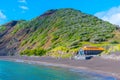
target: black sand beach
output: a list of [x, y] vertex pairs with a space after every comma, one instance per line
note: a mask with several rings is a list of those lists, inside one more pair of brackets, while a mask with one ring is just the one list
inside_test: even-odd
[[23, 57], [17, 56], [0, 56], [0, 59], [3, 60], [10, 60], [17, 61], [33, 63], [42, 65], [46, 65], [55, 66], [67, 68], [79, 69], [88, 71], [93, 72], [94, 72], [105, 75], [112, 76], [117, 78], [117, 80], [120, 80], [120, 62], [118, 61], [108, 59], [107, 61], [107, 59], [103, 59], [99, 57], [92, 58], [91, 60], [80, 60], [64, 59], [59, 59], [48, 57], [31, 57], [21, 56]]

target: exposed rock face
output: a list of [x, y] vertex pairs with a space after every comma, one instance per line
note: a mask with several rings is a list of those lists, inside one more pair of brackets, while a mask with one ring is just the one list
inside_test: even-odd
[[41, 17], [49, 16], [57, 11], [57, 9], [54, 10], [53, 8], [52, 10], [50, 10], [40, 16]]
[[12, 27], [16, 25], [18, 21], [12, 21], [6, 24], [4, 25], [7, 27]]
[[[9, 34], [13, 29], [13, 27], [19, 22], [17, 21], [12, 21], [4, 25], [3, 26], [7, 29], [5, 30], [1, 33], [0, 34], [0, 56], [5, 56], [10, 54], [11, 55], [13, 55], [13, 50], [15, 48], [11, 49], [13, 48], [9, 49], [7, 48], [9, 44], [9, 43], [12, 39], [12, 35], [11, 37]], [[11, 53], [11, 52], [12, 52], [12, 53]]]

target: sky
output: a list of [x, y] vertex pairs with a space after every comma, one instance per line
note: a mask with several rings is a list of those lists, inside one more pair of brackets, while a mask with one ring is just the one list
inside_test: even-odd
[[82, 12], [96, 16], [106, 21], [108, 21], [114, 24], [119, 25], [120, 25], [120, 0], [1, 0], [0, 3], [0, 25], [10, 21], [13, 20], [29, 20], [38, 16], [42, 14], [48, 10], [53, 9], [68, 8], [72, 8], [82, 11]]

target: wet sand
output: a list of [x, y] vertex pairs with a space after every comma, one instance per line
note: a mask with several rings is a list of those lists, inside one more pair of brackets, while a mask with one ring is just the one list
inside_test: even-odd
[[86, 71], [93, 72], [104, 75], [108, 76], [112, 76], [118, 78], [115, 80], [120, 80], [120, 61], [110, 60], [111, 59], [106, 60], [108, 59], [103, 59], [99, 57], [95, 57], [90, 60], [81, 60], [65, 59], [59, 59], [48, 57], [31, 57], [21, 56], [23, 57], [17, 56], [9, 56], [3, 57], [5, 56], [0, 56], [0, 59], [3, 60], [11, 60], [20, 62], [24, 62], [38, 64], [42, 65], [57, 66], [59, 67], [70, 68], [84, 70]]

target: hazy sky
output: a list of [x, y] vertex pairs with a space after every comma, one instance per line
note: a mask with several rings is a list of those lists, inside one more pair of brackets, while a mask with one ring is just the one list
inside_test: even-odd
[[0, 3], [0, 24], [2, 24], [9, 21], [13, 20], [17, 20], [22, 19], [28, 20], [38, 16], [43, 13], [47, 10], [51, 9], [68, 8], [72, 8], [80, 10], [85, 13], [91, 14], [96, 16], [104, 20], [109, 21], [114, 24], [119, 24], [120, 26], [120, 0], [1, 0]]

